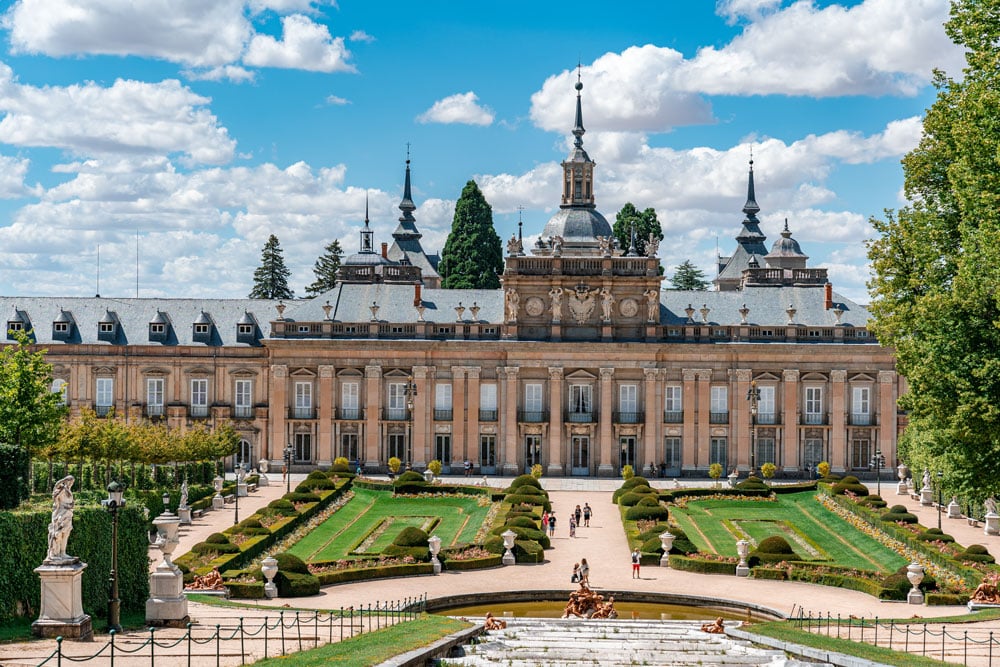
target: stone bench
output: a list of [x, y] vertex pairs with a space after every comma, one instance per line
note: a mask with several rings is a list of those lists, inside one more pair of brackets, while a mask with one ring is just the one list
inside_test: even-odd
[[969, 526], [976, 527], [980, 526], [979, 525], [979, 521], [976, 519], [971, 517], [967, 517], [967, 521]]
[[235, 498], [236, 498], [235, 494], [229, 494], [225, 496], [224, 497], [224, 503], [228, 504], [233, 503], [235, 502]]
[[191, 511], [191, 514], [192, 518], [201, 518], [205, 515], [206, 509], [195, 509]]
[[257, 483], [249, 483], [248, 485], [247, 483], [247, 488], [248, 492], [255, 492], [257, 489]]

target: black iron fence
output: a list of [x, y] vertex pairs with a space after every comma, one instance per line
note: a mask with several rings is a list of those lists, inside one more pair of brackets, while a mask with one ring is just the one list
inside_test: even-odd
[[82, 656], [64, 649], [62, 636], [56, 638], [56, 649], [36, 665], [62, 667], [65, 663], [86, 663], [96, 660], [114, 667], [117, 661], [121, 664], [155, 666], [157, 660], [169, 660], [170, 665], [202, 665], [211, 662], [218, 666], [224, 656], [245, 665], [262, 658], [277, 657], [339, 641], [416, 619], [426, 610], [426, 595], [394, 601], [378, 602], [326, 611], [277, 611], [276, 615], [248, 619], [238, 618], [236, 624], [196, 625], [189, 623], [180, 637], [161, 638], [166, 631], [150, 627], [145, 631], [149, 636], [134, 633], [120, 634], [110, 631], [108, 642]]

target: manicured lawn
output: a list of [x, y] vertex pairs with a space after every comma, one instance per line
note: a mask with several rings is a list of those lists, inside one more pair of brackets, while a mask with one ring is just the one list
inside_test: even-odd
[[781, 535], [787, 540], [801, 560], [830, 563], [864, 570], [890, 573], [907, 563], [904, 558], [854, 528], [844, 520], [826, 510], [815, 498], [815, 492], [777, 495], [777, 502], [726, 500], [689, 500], [686, 508], [671, 508], [671, 515], [700, 550], [726, 556], [736, 556], [736, 540], [747, 537], [754, 544], [772, 535]]
[[407, 526], [416, 526], [442, 538], [442, 549], [462, 543], [471, 543], [487, 516], [489, 506], [480, 506], [474, 497], [393, 497], [391, 493], [366, 489], [356, 489], [352, 500], [305, 536], [291, 548], [290, 552], [308, 562], [352, 558], [375, 557]]

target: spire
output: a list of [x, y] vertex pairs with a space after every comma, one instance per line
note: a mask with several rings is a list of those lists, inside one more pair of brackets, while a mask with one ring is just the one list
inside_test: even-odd
[[[410, 164], [410, 157], [409, 152], [410, 144], [407, 142], [407, 156], [406, 161], [404, 190], [402, 200], [399, 205], [399, 209], [404, 212], [404, 217], [408, 211], [411, 212], [417, 209], [412, 200], [411, 189]], [[399, 219], [402, 221], [403, 217]]]
[[583, 86], [581, 78], [581, 66], [578, 62], [578, 80], [575, 86], [577, 93], [576, 106], [575, 125], [572, 132], [575, 137], [574, 146], [578, 149], [582, 149], [583, 142], [582, 138], [586, 131], [583, 125], [582, 116], [582, 106], [581, 93]]
[[743, 222], [743, 227], [736, 240], [749, 255], [764, 255], [768, 253], [764, 243], [766, 236], [760, 231], [759, 222], [756, 214], [761, 210], [755, 199], [755, 192], [753, 170], [752, 147], [751, 156], [749, 163], [748, 188], [747, 200], [742, 209], [746, 217]]
[[755, 219], [756, 214], [761, 210], [755, 199], [755, 192], [753, 172], [752, 146], [751, 148], [751, 155], [749, 163], [748, 188], [747, 200], [742, 210], [750, 219]]
[[583, 86], [581, 78], [582, 67], [578, 63], [578, 79], [575, 85], [577, 93], [574, 129], [572, 131], [574, 138], [573, 146], [568, 157], [562, 164], [564, 174], [563, 193], [560, 208], [577, 208], [581, 207], [594, 208], [593, 175], [594, 163], [583, 148], [583, 136], [586, 130], [583, 126], [582, 115], [582, 92]]
[[417, 229], [413, 212], [417, 209], [412, 200], [411, 189], [410, 154], [409, 149], [410, 145], [407, 143], [407, 157], [406, 161], [403, 197], [398, 207], [402, 214], [398, 219], [399, 223], [392, 235], [397, 242], [408, 239], [419, 239], [423, 236]]
[[366, 204], [364, 222], [364, 226], [360, 234], [360, 241], [359, 252], [364, 254], [373, 253], [373, 233], [369, 226], [369, 208], [368, 193], [366, 189]]

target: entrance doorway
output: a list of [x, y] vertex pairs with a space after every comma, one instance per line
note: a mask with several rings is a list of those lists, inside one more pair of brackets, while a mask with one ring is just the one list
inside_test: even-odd
[[496, 474], [496, 435], [480, 435], [480, 450], [479, 457], [480, 471], [484, 474]]
[[[620, 456], [619, 471], [627, 465], [631, 465], [634, 470], [636, 466], [635, 458], [636, 450], [636, 436], [620, 436], [619, 441]], [[641, 471], [635, 469], [635, 473], [641, 475]]]
[[572, 436], [571, 445], [571, 475], [586, 476], [590, 474], [590, 459], [589, 455], [590, 445], [590, 440], [589, 436]]
[[542, 454], [541, 435], [532, 434], [525, 436], [525, 473], [530, 474], [533, 465], [542, 463]]

